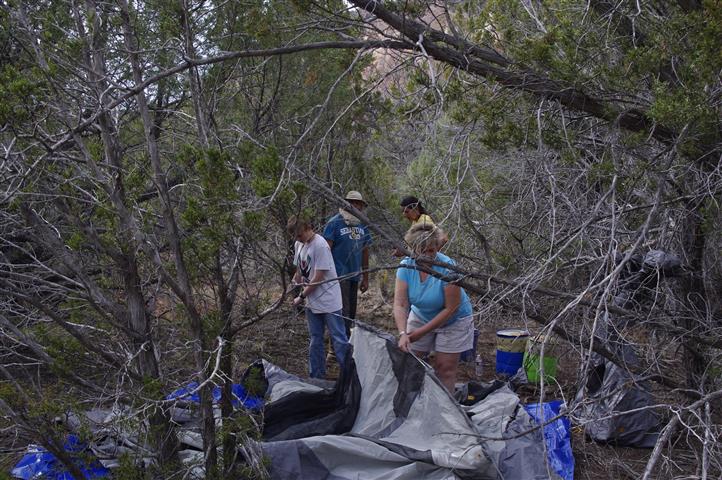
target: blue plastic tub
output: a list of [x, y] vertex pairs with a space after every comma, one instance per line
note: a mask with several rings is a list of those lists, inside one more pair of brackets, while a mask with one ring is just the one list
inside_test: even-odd
[[497, 330], [496, 370], [496, 373], [503, 375], [512, 376], [522, 367], [524, 354], [526, 347], [529, 335], [526, 330], [516, 329]]

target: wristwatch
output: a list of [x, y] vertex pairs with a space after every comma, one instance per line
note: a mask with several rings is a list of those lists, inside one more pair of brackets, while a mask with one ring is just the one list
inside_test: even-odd
[[404, 336], [402, 335], [407, 335], [407, 332], [406, 331], [403, 331], [399, 332], [399, 337]]
[[299, 298], [303, 299], [302, 300], [306, 298], [306, 296], [303, 292], [303, 291], [299, 294]]

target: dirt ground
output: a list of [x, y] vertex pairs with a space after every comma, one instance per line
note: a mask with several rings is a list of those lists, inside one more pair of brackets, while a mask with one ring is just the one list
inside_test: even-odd
[[[246, 331], [239, 343], [240, 358], [238, 365], [239, 372], [250, 362], [260, 357], [265, 358], [292, 373], [302, 376], [307, 376], [308, 337], [304, 315], [287, 308], [274, 317], [258, 324]], [[585, 438], [584, 432], [577, 427], [572, 429], [572, 440], [575, 459], [575, 479], [633, 479], [640, 478], [652, 450], [645, 449], [624, 448], [598, 444]], [[556, 383], [546, 386], [544, 393], [544, 400], [560, 399], [571, 400], [577, 391], [577, 377], [580, 354], [561, 343], [556, 352], [558, 362]], [[477, 349], [483, 360], [483, 371], [481, 380], [488, 381], [495, 379], [496, 331], [506, 328], [528, 328], [532, 334], [536, 333], [533, 328], [507, 320], [478, 319], [474, 320], [480, 333]], [[397, 332], [392, 317], [390, 299], [382, 294], [377, 287], [372, 287], [370, 291], [360, 295], [357, 319], [391, 333]], [[529, 384], [521, 387], [517, 392], [525, 403], [537, 402], [541, 392], [538, 385]], [[458, 382], [468, 381], [475, 378], [474, 363], [461, 363]], [[334, 379], [338, 373], [336, 361], [329, 357], [327, 378]], [[680, 471], [662, 473], [655, 478], [678, 478], [686, 468], [680, 466]]]

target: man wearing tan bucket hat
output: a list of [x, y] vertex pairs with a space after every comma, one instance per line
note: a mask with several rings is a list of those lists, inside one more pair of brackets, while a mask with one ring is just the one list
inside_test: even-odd
[[[347, 334], [350, 334], [351, 320], [356, 318], [357, 294], [359, 289], [364, 293], [368, 288], [368, 266], [369, 252], [368, 248], [371, 243], [371, 237], [368, 227], [349, 211], [342, 207], [337, 214], [330, 218], [323, 231], [323, 236], [330, 246], [341, 287], [343, 307], [343, 315], [345, 319]], [[360, 192], [352, 190], [345, 195], [345, 200], [358, 210], [363, 211], [367, 205]]]

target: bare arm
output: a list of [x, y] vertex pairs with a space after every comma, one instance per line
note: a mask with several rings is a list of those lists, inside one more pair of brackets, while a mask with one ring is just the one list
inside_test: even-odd
[[295, 298], [293, 300], [294, 305], [298, 305], [302, 303], [304, 298], [310, 294], [318, 287], [320, 283], [324, 281], [325, 273], [328, 270], [316, 270], [313, 277], [309, 281], [308, 283], [303, 284], [303, 287], [299, 295]]
[[369, 277], [368, 271], [369, 263], [369, 251], [368, 247], [364, 247], [362, 251], [362, 280], [359, 287], [362, 292], [364, 292], [368, 289]]
[[305, 285], [302, 292], [304, 296], [308, 296], [311, 293], [317, 288], [318, 288], [319, 284], [325, 280], [325, 272], [328, 270], [316, 270], [313, 277], [309, 281], [309, 283]]
[[299, 267], [296, 263], [296, 258], [297, 252], [294, 247], [294, 251], [289, 257], [289, 265], [294, 268], [294, 273], [292, 279], [292, 283], [296, 285], [300, 285], [302, 281], [301, 271]]
[[395, 323], [400, 334], [398, 345], [401, 350], [408, 352], [410, 351], [410, 337], [406, 332], [409, 311], [408, 288], [408, 284], [404, 281], [396, 277], [394, 295], [393, 312]]
[[406, 282], [396, 277], [395, 285], [393, 311], [393, 314], [396, 325], [399, 332], [406, 331], [409, 308], [408, 293], [408, 286]]

